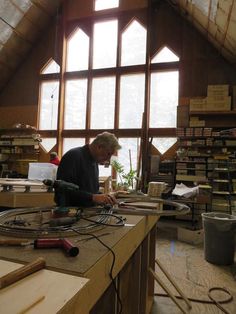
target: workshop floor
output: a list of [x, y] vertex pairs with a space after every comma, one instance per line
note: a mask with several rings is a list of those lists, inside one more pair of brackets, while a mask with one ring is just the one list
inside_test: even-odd
[[[195, 245], [191, 245], [177, 240], [177, 229], [178, 225], [183, 226], [183, 223], [175, 221], [161, 220], [158, 224], [156, 251], [158, 260], [159, 260], [187, 297], [197, 298], [198, 299], [209, 300], [207, 294], [210, 287], [224, 287], [228, 289], [233, 296], [233, 301], [222, 305], [228, 314], [236, 313], [236, 263], [230, 266], [219, 266], [208, 263], [204, 258], [204, 253], [203, 244]], [[154, 303], [150, 314], [178, 314], [182, 312], [169, 297], [155, 296]], [[215, 305], [192, 302], [192, 309], [188, 311], [184, 301], [180, 300], [181, 304], [186, 308], [186, 313], [197, 314], [219, 314], [223, 312]], [[171, 290], [173, 294], [178, 295], [175, 290], [168, 282], [166, 278], [156, 269], [158, 274]], [[214, 292], [214, 297], [218, 300], [228, 298], [228, 294], [221, 292]], [[155, 293], [165, 293], [159, 285], [155, 282]]]

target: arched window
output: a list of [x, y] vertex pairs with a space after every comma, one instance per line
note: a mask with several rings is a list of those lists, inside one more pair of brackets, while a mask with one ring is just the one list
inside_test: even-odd
[[89, 37], [85, 34], [83, 30], [79, 29], [78, 28], [68, 40], [67, 47], [67, 57], [66, 70], [69, 71], [73, 71], [88, 70], [89, 54]]
[[127, 66], [132, 65], [145, 64], [146, 60], [146, 30], [138, 21], [134, 19], [123, 32], [122, 34], [121, 45], [121, 66]]

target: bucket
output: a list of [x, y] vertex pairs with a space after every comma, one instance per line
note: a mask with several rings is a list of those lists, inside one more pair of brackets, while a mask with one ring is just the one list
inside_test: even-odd
[[204, 250], [205, 258], [208, 262], [219, 265], [230, 265], [234, 263], [235, 242], [236, 226], [236, 216], [223, 213], [215, 212], [208, 213], [202, 213], [204, 234]]

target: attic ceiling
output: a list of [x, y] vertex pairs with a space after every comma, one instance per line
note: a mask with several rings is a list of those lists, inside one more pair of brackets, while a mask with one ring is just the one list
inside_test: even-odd
[[[52, 19], [57, 13], [58, 8], [63, 0], [0, 0], [0, 90], [2, 89], [19, 66]], [[183, 17], [187, 19], [209, 40], [230, 63], [236, 65], [236, 0], [166, 0], [176, 9], [178, 10]]]
[[15, 72], [17, 68], [26, 57], [28, 52], [31, 50], [38, 38], [42, 35], [54, 16], [56, 16], [58, 8], [62, 0], [0, 0], [0, 91]]
[[182, 16], [188, 20], [210, 41], [227, 60], [235, 66], [236, 64], [236, 0], [168, 0], [169, 3], [179, 11]]

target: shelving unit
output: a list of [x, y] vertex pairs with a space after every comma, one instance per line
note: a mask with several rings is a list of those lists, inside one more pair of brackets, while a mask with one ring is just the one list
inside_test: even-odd
[[38, 161], [39, 149], [39, 144], [41, 140], [40, 136], [35, 129], [28, 128], [15, 128], [11, 129], [0, 129], [0, 177], [5, 176], [11, 176], [13, 172], [16, 175], [22, 176], [26, 176], [28, 172], [28, 166], [29, 162], [34, 162]]
[[176, 160], [176, 182], [178, 183], [182, 182], [188, 186], [192, 186], [202, 184], [209, 184], [212, 186], [211, 207], [214, 210], [226, 211], [231, 212], [236, 201], [234, 199], [235, 191], [233, 183], [236, 178], [236, 136], [221, 136], [222, 129], [202, 128], [179, 128], [177, 133], [179, 144], [179, 148]]

